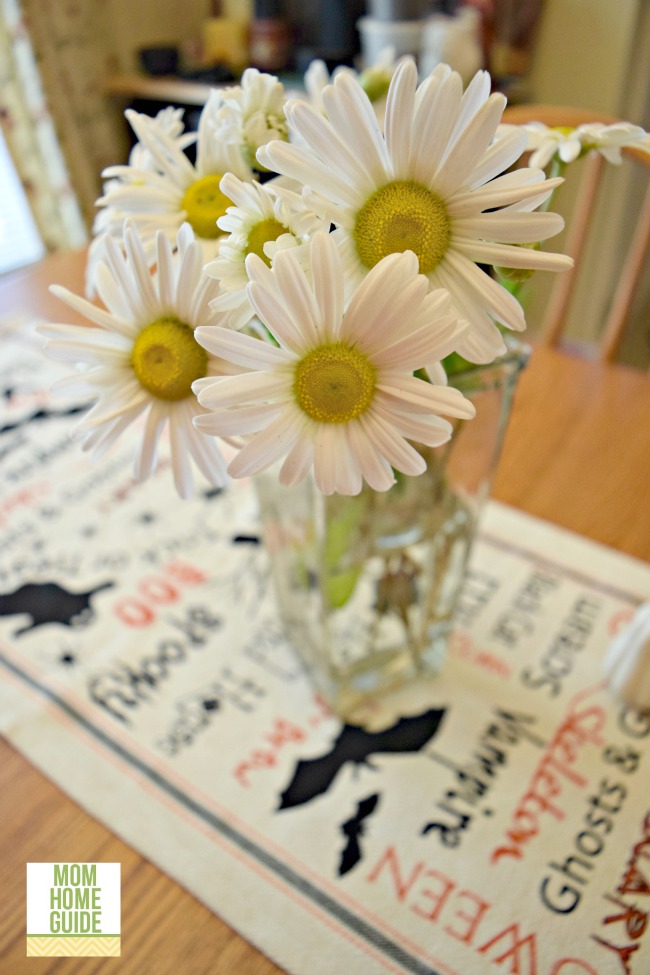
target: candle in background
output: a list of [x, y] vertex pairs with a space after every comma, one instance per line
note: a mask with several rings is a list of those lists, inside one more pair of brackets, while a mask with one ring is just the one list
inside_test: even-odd
[[210, 17], [202, 24], [201, 37], [205, 66], [220, 65], [227, 66], [237, 73], [241, 72], [249, 61], [248, 39], [248, 17], [244, 6], [237, 14], [229, 12], [237, 8], [232, 4], [222, 6], [221, 0], [212, 0]]

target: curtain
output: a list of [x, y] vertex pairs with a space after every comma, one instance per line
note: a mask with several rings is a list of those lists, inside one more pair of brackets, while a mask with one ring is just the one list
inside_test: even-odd
[[128, 154], [127, 135], [121, 113], [113, 102], [103, 94], [103, 80], [114, 62], [106, 0], [0, 0], [0, 117], [5, 137], [34, 213], [35, 219], [48, 249], [77, 246], [85, 241], [95, 214], [95, 201], [101, 190], [101, 170], [121, 160]]
[[82, 245], [86, 238], [85, 228], [60, 149], [53, 123], [44, 99], [33, 51], [16, 0], [0, 0], [0, 122], [6, 143], [24, 188], [38, 228], [46, 247], [51, 250]]
[[30, 39], [36, 55], [44, 87], [72, 184], [87, 226], [91, 226], [96, 212], [95, 203], [101, 188], [101, 170], [122, 160], [128, 155], [127, 131], [121, 111], [115, 103], [103, 93], [104, 79], [116, 63], [108, 0], [11, 0], [20, 3]]

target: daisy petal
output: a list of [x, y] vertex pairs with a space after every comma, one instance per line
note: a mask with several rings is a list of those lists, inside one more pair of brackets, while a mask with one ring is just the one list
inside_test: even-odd
[[392, 174], [394, 179], [408, 179], [410, 158], [410, 128], [414, 107], [417, 82], [417, 70], [413, 61], [405, 59], [397, 68], [392, 79], [386, 106], [385, 131], [386, 143], [392, 162]]
[[374, 490], [383, 492], [389, 489], [396, 482], [392, 467], [377, 450], [374, 444], [365, 433], [361, 423], [357, 421], [348, 426], [348, 436], [351, 447], [357, 458], [363, 478]]
[[311, 259], [314, 294], [320, 313], [320, 321], [323, 327], [323, 341], [333, 341], [338, 332], [343, 314], [344, 284], [339, 255], [331, 235], [319, 233], [314, 237], [311, 247]]
[[388, 423], [378, 416], [374, 415], [365, 415], [360, 418], [361, 425], [365, 432], [376, 448], [389, 464], [403, 473], [414, 476], [423, 473], [426, 468], [426, 463], [423, 457]]
[[228, 409], [217, 412], [200, 414], [194, 418], [194, 426], [205, 433], [223, 437], [244, 436], [258, 432], [263, 429], [283, 412], [284, 406], [264, 403]]
[[198, 343], [213, 354], [237, 365], [245, 366], [251, 369], [267, 369], [280, 364], [289, 364], [293, 359], [290, 353], [258, 338], [218, 326], [200, 326], [195, 330], [194, 335]]
[[216, 380], [198, 393], [198, 400], [201, 405], [208, 408], [219, 409], [243, 405], [250, 401], [257, 402], [275, 398], [287, 392], [287, 379], [282, 375], [278, 376], [271, 372], [253, 372], [233, 377], [224, 377]]
[[303, 431], [289, 451], [280, 471], [280, 483], [286, 486], [296, 485], [304, 480], [313, 465], [314, 457], [314, 443], [313, 438], [307, 435], [306, 431]]
[[531, 214], [514, 211], [500, 211], [455, 219], [454, 224], [454, 234], [461, 238], [475, 238], [497, 240], [502, 243], [534, 243], [548, 238], [560, 232], [564, 226], [564, 219], [557, 213], [537, 213]]
[[476, 263], [487, 263], [507, 267], [539, 270], [560, 271], [568, 270], [573, 267], [573, 259], [566, 255], [529, 249], [516, 246], [488, 241], [458, 241], [455, 246], [458, 253], [468, 257]]
[[239, 478], [253, 475], [268, 468], [293, 448], [301, 432], [301, 422], [292, 412], [286, 412], [271, 423], [262, 431], [256, 434], [250, 442], [244, 446], [230, 464], [227, 471], [234, 477]]
[[174, 483], [178, 494], [182, 498], [188, 498], [193, 495], [194, 485], [190, 457], [186, 446], [187, 438], [187, 418], [181, 410], [174, 410], [170, 412], [170, 425], [169, 429], [170, 435], [171, 459]]
[[140, 450], [136, 458], [134, 476], [137, 481], [143, 481], [149, 478], [157, 464], [157, 449], [160, 437], [167, 421], [164, 410], [156, 403], [152, 403], [147, 416], [146, 424], [142, 439]]
[[395, 402], [402, 404], [402, 408], [406, 409], [410, 412], [423, 412], [448, 415], [459, 418], [468, 419], [472, 418], [476, 411], [474, 405], [462, 395], [459, 390], [453, 388], [434, 385], [407, 375], [400, 378], [399, 383], [391, 386], [388, 382], [378, 384], [378, 389]]

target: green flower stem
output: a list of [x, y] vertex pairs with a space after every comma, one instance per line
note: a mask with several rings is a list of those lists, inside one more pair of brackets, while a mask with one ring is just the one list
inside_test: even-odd
[[[548, 180], [559, 176], [563, 176], [568, 164], [562, 161], [556, 153], [552, 158], [547, 176]], [[556, 190], [553, 190], [547, 199], [538, 209], [539, 212], [544, 212], [548, 211], [555, 196]]]

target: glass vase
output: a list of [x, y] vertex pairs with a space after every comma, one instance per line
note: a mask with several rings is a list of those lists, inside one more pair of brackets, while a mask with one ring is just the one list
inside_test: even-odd
[[527, 361], [527, 349], [518, 345], [491, 365], [471, 367], [450, 377], [449, 382], [476, 404], [476, 418], [456, 422], [453, 438], [441, 448], [417, 447], [427, 461], [427, 471], [418, 477], [397, 476], [397, 482], [388, 492], [377, 492], [365, 485], [359, 496], [321, 495], [310, 479], [294, 487], [284, 488], [273, 471], [255, 477], [265, 544], [269, 554], [280, 616], [287, 634], [319, 692], [335, 713], [348, 721], [366, 699], [438, 671], [443, 664], [480, 510], [487, 498], [505, 430], [519, 373]]

